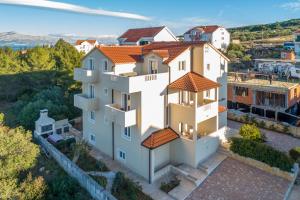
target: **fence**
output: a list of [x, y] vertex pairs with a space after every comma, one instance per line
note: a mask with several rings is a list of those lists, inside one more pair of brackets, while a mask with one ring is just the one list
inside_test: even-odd
[[81, 186], [87, 190], [94, 199], [99, 200], [115, 200], [117, 199], [113, 196], [88, 175], [74, 163], [70, 160], [45, 139], [35, 133], [34, 132], [34, 137], [38, 140], [40, 144], [57, 162], [69, 175], [77, 180]]

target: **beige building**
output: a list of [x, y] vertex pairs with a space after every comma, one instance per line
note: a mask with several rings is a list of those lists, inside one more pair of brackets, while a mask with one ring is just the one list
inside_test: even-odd
[[217, 150], [220, 140], [224, 135], [227, 120], [226, 101], [227, 91], [226, 87], [227, 67], [228, 59], [208, 42], [179, 42], [156, 42], [143, 46], [98, 46], [85, 56], [82, 62], [82, 67], [75, 69], [74, 79], [82, 83], [82, 94], [74, 95], [74, 105], [83, 110], [83, 132], [84, 138], [101, 151], [122, 163], [132, 170], [151, 182], [156, 180], [169, 171], [171, 165], [182, 163], [195, 167], [205, 160]]

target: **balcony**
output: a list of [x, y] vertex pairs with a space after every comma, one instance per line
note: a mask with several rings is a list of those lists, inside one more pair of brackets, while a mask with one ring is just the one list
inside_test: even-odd
[[97, 98], [91, 98], [84, 94], [78, 94], [74, 95], [74, 106], [79, 108], [85, 111], [99, 110], [99, 99]]
[[124, 76], [116, 75], [109, 73], [105, 73], [103, 77], [105, 83], [106, 82], [113, 89], [119, 91], [130, 94], [131, 93], [140, 92], [146, 89], [149, 89], [149, 87], [154, 88], [159, 88], [163, 86], [168, 84], [168, 73], [150, 74], [145, 75], [129, 76]]
[[83, 68], [75, 68], [74, 73], [74, 80], [79, 81], [85, 83], [94, 83], [98, 82], [99, 78], [99, 71], [94, 69], [95, 70], [91, 70]]
[[216, 101], [207, 101], [206, 103], [198, 106], [196, 110], [196, 120], [197, 122], [201, 122], [211, 118], [218, 115], [218, 102]]
[[109, 120], [114, 122], [122, 126], [126, 127], [136, 125], [136, 111], [135, 109], [127, 111], [122, 110], [119, 105], [115, 104], [110, 104], [105, 106], [105, 112], [106, 116]]

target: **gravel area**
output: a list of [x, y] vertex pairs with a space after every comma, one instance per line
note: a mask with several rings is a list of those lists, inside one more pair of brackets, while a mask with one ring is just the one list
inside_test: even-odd
[[[291, 149], [295, 147], [300, 146], [300, 139], [281, 133], [280, 133], [273, 131], [264, 129], [260, 129], [266, 136], [267, 140], [267, 144], [281, 151], [283, 151], [287, 152]], [[239, 131], [239, 129], [243, 124], [241, 123], [229, 120], [228, 121], [228, 127], [238, 129]]]
[[226, 158], [219, 166], [203, 183], [190, 194], [187, 200], [232, 200], [236, 199], [241, 200], [282, 200], [286, 191], [288, 187], [289, 181], [280, 177], [275, 176], [231, 158]]

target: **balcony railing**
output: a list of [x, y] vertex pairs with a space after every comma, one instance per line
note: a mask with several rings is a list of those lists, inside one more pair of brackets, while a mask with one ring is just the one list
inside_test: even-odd
[[105, 105], [105, 112], [106, 116], [109, 120], [114, 122], [122, 126], [126, 127], [136, 125], [136, 110], [134, 109], [127, 111], [122, 110], [119, 105], [115, 104], [108, 104], [110, 105]]
[[74, 96], [74, 106], [86, 111], [98, 110], [99, 108], [99, 98], [93, 98], [86, 96], [88, 95], [82, 94], [77, 94], [75, 95]]
[[93, 70], [91, 70], [83, 68], [75, 68], [74, 73], [74, 80], [79, 81], [85, 83], [95, 83], [99, 81], [99, 71], [95, 69]]
[[163, 85], [167, 85], [168, 83], [168, 73], [150, 74], [146, 75], [130, 76], [125, 76], [115, 75], [110, 73], [106, 73], [103, 77], [105, 79], [104, 81], [108, 83], [112, 89], [127, 93], [131, 93], [140, 92], [146, 89], [149, 89], [149, 87], [156, 87], [156, 86], [160, 87]]
[[206, 120], [218, 115], [218, 102], [216, 101], [210, 101], [210, 102], [197, 107], [196, 114], [197, 122], [205, 121]]

